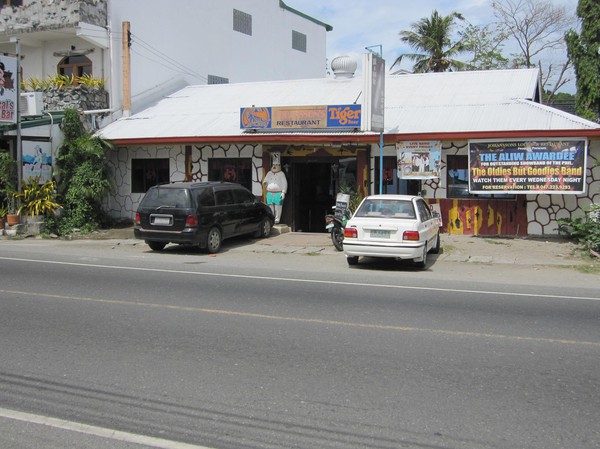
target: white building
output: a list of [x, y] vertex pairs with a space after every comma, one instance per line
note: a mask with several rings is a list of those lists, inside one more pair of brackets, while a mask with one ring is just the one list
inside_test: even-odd
[[[189, 84], [228, 83], [324, 77], [326, 68], [326, 34], [330, 26], [289, 7], [282, 0], [178, 0], [174, 2], [150, 0], [12, 0], [2, 3], [0, 11], [0, 53], [15, 54], [16, 48], [15, 39], [20, 42], [22, 76], [24, 80], [35, 78], [42, 80], [60, 73], [81, 75], [88, 74], [105, 80], [108, 97], [107, 108], [115, 112], [104, 117], [105, 124], [121, 115], [123, 103], [123, 48], [123, 41], [130, 43], [131, 112], [140, 111], [165, 96]], [[123, 22], [130, 23], [130, 40], [123, 32]]]
[[[450, 233], [520, 235], [551, 235], [557, 233], [558, 219], [580, 216], [590, 204], [600, 202], [600, 125], [539, 103], [539, 72], [535, 69], [415, 74], [385, 77], [384, 147], [379, 149], [380, 133], [362, 130], [360, 125], [342, 128], [338, 124], [313, 126], [307, 107], [313, 111], [328, 105], [345, 105], [365, 109], [365, 82], [362, 78], [314, 79], [230, 84], [219, 86], [190, 86], [166, 98], [151, 108], [115, 122], [100, 131], [101, 135], [117, 145], [110, 155], [118, 191], [109, 204], [112, 216], [132, 219], [149, 182], [232, 180], [247, 186], [258, 196], [263, 195], [261, 182], [275, 153], [288, 177], [288, 188], [282, 218], [295, 231], [323, 232], [323, 216], [335, 202], [335, 194], [341, 185], [351, 185], [363, 195], [378, 192], [382, 183], [384, 193], [418, 193], [422, 190], [429, 203], [440, 205], [445, 229]], [[398, 178], [399, 148], [411, 148], [415, 143], [428, 148], [440, 148], [435, 180], [402, 180]], [[253, 110], [257, 122], [284, 109], [289, 118], [294, 111], [299, 113], [297, 121], [308, 125], [276, 128], [244, 127], [242, 122], [246, 108]], [[483, 148], [505, 162], [490, 164], [485, 172], [494, 174], [473, 179], [477, 184], [469, 185], [469, 173], [476, 171], [474, 147]], [[578, 157], [565, 166], [573, 176], [546, 176], [556, 170], [554, 163], [572, 153]], [[557, 159], [522, 164], [512, 159], [525, 156], [534, 144], [536, 157]], [[473, 193], [478, 186], [495, 190]], [[380, 153], [383, 157], [383, 171], [380, 182]], [[513, 170], [504, 182], [505, 168]], [[562, 182], [577, 182], [570, 193], [571, 186]], [[528, 170], [542, 175], [527, 176]], [[518, 150], [507, 150], [515, 142]], [[549, 185], [538, 190], [538, 183]]]

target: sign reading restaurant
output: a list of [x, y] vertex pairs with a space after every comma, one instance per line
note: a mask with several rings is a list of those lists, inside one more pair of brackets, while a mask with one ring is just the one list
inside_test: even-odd
[[587, 141], [581, 140], [559, 139], [555, 140], [481, 141], [469, 141], [469, 192], [479, 194], [507, 193], [512, 194], [529, 193], [542, 194], [578, 194], [585, 193], [585, 186]]
[[267, 107], [240, 108], [240, 128], [245, 129], [316, 129], [339, 128], [361, 128], [361, 105], [351, 104], [349, 105], [327, 105], [305, 106]]

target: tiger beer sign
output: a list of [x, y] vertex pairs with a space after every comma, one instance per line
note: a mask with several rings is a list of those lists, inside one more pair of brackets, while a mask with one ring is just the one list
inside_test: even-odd
[[351, 105], [328, 105], [273, 107], [260, 107], [240, 108], [240, 129], [320, 129], [343, 128], [361, 128], [361, 105], [349, 104]]

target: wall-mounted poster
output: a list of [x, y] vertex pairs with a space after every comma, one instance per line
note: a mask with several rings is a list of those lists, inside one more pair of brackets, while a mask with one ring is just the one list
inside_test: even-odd
[[52, 179], [52, 165], [51, 142], [22, 140], [23, 156], [23, 180], [27, 183], [31, 178], [40, 177], [40, 184]]
[[398, 177], [404, 179], [432, 179], [439, 178], [441, 167], [441, 141], [401, 141], [396, 144], [397, 153]]
[[490, 141], [469, 141], [469, 192], [481, 194], [503, 193], [516, 194], [522, 193], [549, 194], [578, 194], [585, 193], [585, 187], [587, 140], [569, 139], [540, 140]]

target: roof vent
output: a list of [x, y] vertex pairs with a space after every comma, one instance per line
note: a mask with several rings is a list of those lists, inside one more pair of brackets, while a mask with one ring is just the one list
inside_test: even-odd
[[345, 79], [346, 78], [352, 78], [356, 71], [357, 67], [357, 63], [354, 59], [349, 56], [338, 56], [331, 61], [331, 68], [334, 74], [335, 78]]

